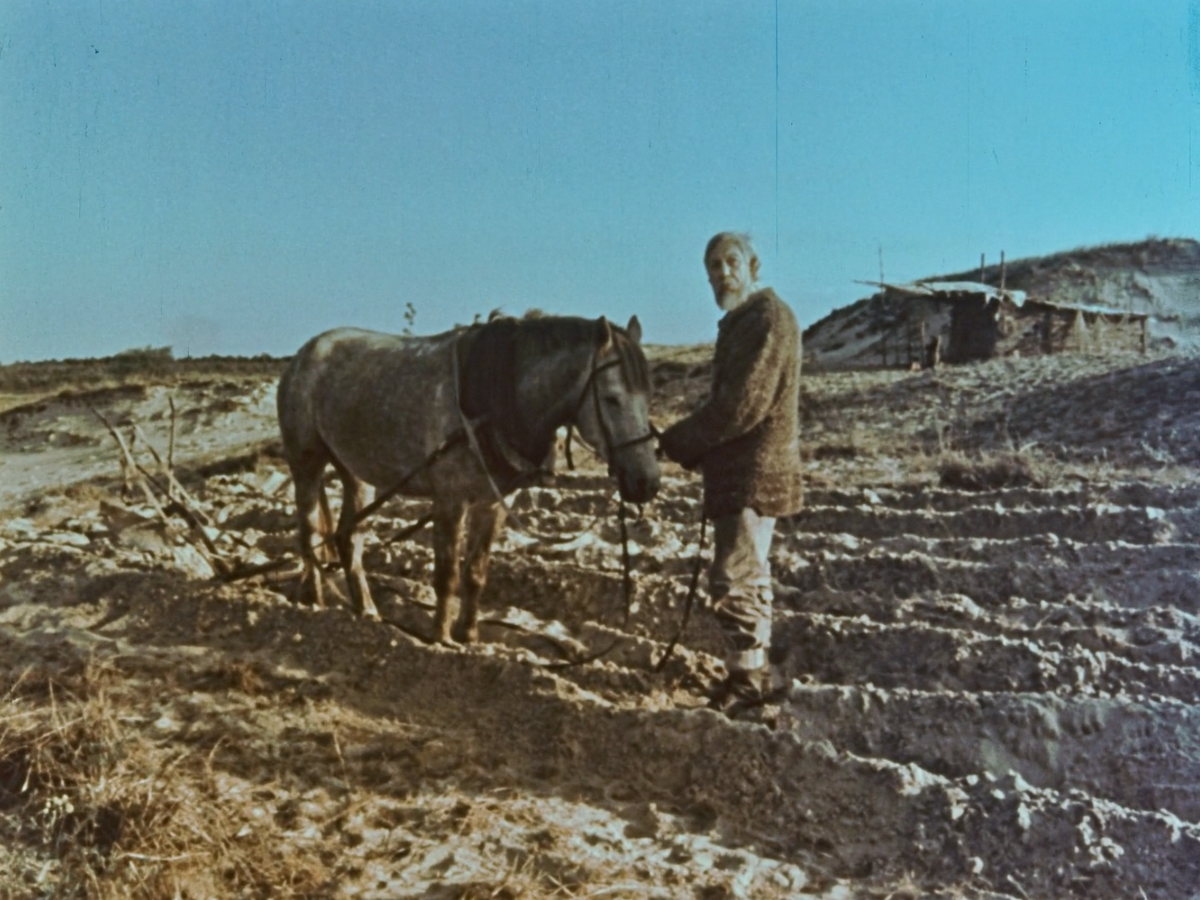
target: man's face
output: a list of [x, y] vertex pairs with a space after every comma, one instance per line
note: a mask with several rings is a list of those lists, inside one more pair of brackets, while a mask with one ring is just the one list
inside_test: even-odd
[[721, 309], [728, 311], [740, 305], [748, 296], [755, 277], [751, 262], [744, 248], [736, 243], [724, 242], [715, 246], [706, 260], [707, 275], [717, 304]]

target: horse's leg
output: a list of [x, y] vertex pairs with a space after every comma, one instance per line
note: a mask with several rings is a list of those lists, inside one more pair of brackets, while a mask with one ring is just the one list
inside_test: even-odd
[[[334, 533], [333, 519], [326, 490], [323, 489], [324, 480], [323, 472], [321, 476], [322, 488], [319, 492], [319, 518], [320, 524], [318, 530], [322, 536], [327, 537]], [[329, 564], [337, 561], [336, 549], [331, 542], [323, 541], [316, 546], [315, 552], [316, 560], [322, 564]]]
[[303, 562], [303, 572], [294, 596], [295, 602], [321, 608], [325, 605], [320, 562], [320, 557], [328, 532], [328, 509], [322, 480], [325, 460], [307, 460], [290, 464], [293, 478], [299, 533], [300, 556]]
[[479, 599], [486, 583], [492, 543], [503, 528], [506, 513], [503, 504], [497, 503], [472, 505], [468, 514], [466, 558], [464, 564], [466, 585], [463, 594], [463, 602], [458, 629], [460, 639], [468, 643], [478, 641], [478, 625]]
[[342, 564], [354, 609], [364, 617], [379, 620], [379, 614], [373, 601], [362, 563], [363, 532], [356, 527], [355, 519], [358, 511], [370, 503], [375, 492], [371, 486], [357, 478], [335, 460], [334, 464], [343, 483], [344, 497], [335, 538], [338, 554]]
[[434, 537], [434, 585], [437, 601], [435, 624], [436, 638], [441, 643], [452, 644], [452, 620], [457, 610], [460, 575], [460, 559], [463, 540], [464, 522], [467, 507], [465, 501], [439, 500], [434, 503], [433, 515]]

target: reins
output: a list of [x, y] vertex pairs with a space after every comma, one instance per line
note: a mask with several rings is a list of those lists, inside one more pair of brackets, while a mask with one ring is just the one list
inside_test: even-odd
[[380, 494], [370, 503], [357, 512], [353, 521], [356, 526], [375, 513], [387, 502], [395, 496], [417, 475], [431, 465], [449, 450], [466, 438], [465, 433], [460, 431], [451, 435], [419, 464], [407, 473], [397, 482]]
[[[403, 489], [410, 481], [465, 438], [464, 432], [456, 432], [451, 435], [419, 464], [408, 472], [399, 480], [356, 513], [352, 524], [356, 527], [376, 512]], [[389, 539], [389, 543], [405, 539], [432, 521], [432, 516], [424, 515], [415, 523], [399, 531]], [[317, 546], [325, 546], [336, 541], [336, 531], [325, 536]]]
[[627, 626], [630, 618], [632, 606], [633, 586], [631, 564], [628, 543], [628, 532], [626, 522], [626, 505], [622, 500], [618, 505], [618, 516], [619, 528], [622, 545], [622, 579], [624, 602], [623, 627]]
[[708, 520], [707, 516], [701, 513], [701, 527], [696, 556], [694, 562], [683, 612], [679, 626], [664, 652], [662, 657], [652, 670], [657, 674], [662, 671], [682, 636], [689, 622], [691, 613], [697, 593], [700, 573], [702, 566], [704, 545]]
[[[620, 355], [602, 364], [599, 363], [599, 350], [593, 354], [591, 368], [567, 427], [565, 451], [569, 468], [574, 469], [574, 462], [571, 456], [570, 444], [572, 431], [584, 404], [590, 394], [593, 404], [593, 410], [603, 440], [609, 476], [614, 474], [613, 461], [616, 452], [657, 438], [660, 432], [651, 423], [646, 433], [620, 442], [615, 441], [601, 408], [597, 376], [607, 369], [623, 365]], [[634, 590], [631, 559], [628, 542], [627, 513], [626, 505], [623, 499], [618, 501], [618, 520], [621, 539], [622, 561], [622, 583], [624, 607], [622, 628], [627, 626], [631, 615]], [[545, 668], [558, 669], [584, 665], [602, 658], [626, 640], [624, 636], [616, 638], [601, 650], [578, 659], [557, 663], [547, 664]]]
[[[598, 362], [599, 355], [598, 351], [593, 354], [591, 371], [582, 391], [571, 422], [577, 420], [590, 388], [595, 417], [605, 445], [609, 474], [613, 473], [612, 462], [613, 454], [628, 447], [656, 439], [659, 433], [652, 423], [645, 434], [620, 442], [614, 441], [611, 431], [601, 411], [597, 375], [610, 368], [621, 366], [622, 361], [619, 355], [600, 366]], [[568, 428], [568, 438], [570, 433]]]
[[[656, 439], [659, 433], [651, 422], [646, 433], [620, 442], [615, 441], [601, 408], [598, 383], [598, 375], [605, 370], [622, 365], [622, 359], [619, 355], [601, 365], [599, 361], [599, 350], [593, 354], [591, 370], [577, 403], [572, 423], [576, 420], [590, 392], [593, 404], [593, 411], [604, 442], [606, 462], [610, 476], [614, 474], [613, 460], [618, 451]], [[618, 502], [618, 518], [622, 555], [622, 583], [624, 607], [623, 618], [623, 627], [627, 626], [631, 615], [634, 589], [628, 539], [626, 502], [621, 498]], [[608, 653], [625, 639], [618, 637], [610, 645], [587, 661], [598, 659]], [[568, 425], [567, 440], [568, 464], [574, 463], [570, 458], [569, 446], [571, 429]]]

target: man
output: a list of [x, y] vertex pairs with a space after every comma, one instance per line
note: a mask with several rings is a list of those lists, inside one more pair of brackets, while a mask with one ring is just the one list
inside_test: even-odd
[[710, 396], [700, 407], [662, 433], [660, 443], [665, 455], [689, 469], [701, 469], [704, 486], [704, 513], [714, 524], [714, 558], [708, 575], [713, 608], [727, 638], [726, 665], [729, 677], [713, 692], [712, 706], [728, 711], [765, 700], [771, 689], [767, 652], [770, 644], [773, 597], [768, 555], [776, 517], [798, 513], [803, 499], [799, 438], [800, 331], [791, 309], [769, 288], [758, 288], [759, 260], [747, 235], [724, 232], [715, 235], [706, 246], [704, 262], [717, 305], [724, 311], [716, 343]]

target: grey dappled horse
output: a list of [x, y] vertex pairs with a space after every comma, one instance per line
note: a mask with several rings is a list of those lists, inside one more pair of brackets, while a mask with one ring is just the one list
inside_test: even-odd
[[[456, 637], [470, 642], [478, 639], [478, 603], [486, 578], [491, 546], [505, 521], [502, 496], [535, 479], [552, 461], [557, 428], [570, 424], [608, 464], [625, 501], [645, 503], [659, 490], [659, 475], [649, 418], [650, 383], [636, 316], [624, 330], [604, 320], [558, 317], [506, 318], [429, 337], [402, 336], [345, 328], [325, 332], [303, 346], [282, 374], [277, 399], [284, 454], [293, 475], [304, 570], [296, 599], [324, 605], [318, 556], [329, 531], [321, 477], [331, 463], [344, 483], [344, 500], [333, 542], [346, 574], [352, 603], [362, 615], [378, 618], [361, 562], [363, 535], [355, 533], [356, 516], [379, 491], [390, 491], [407, 478], [399, 494], [431, 498], [435, 549], [436, 630], [439, 641], [452, 642], [451, 619], [465, 579]], [[460, 571], [465, 532], [466, 553]]]

